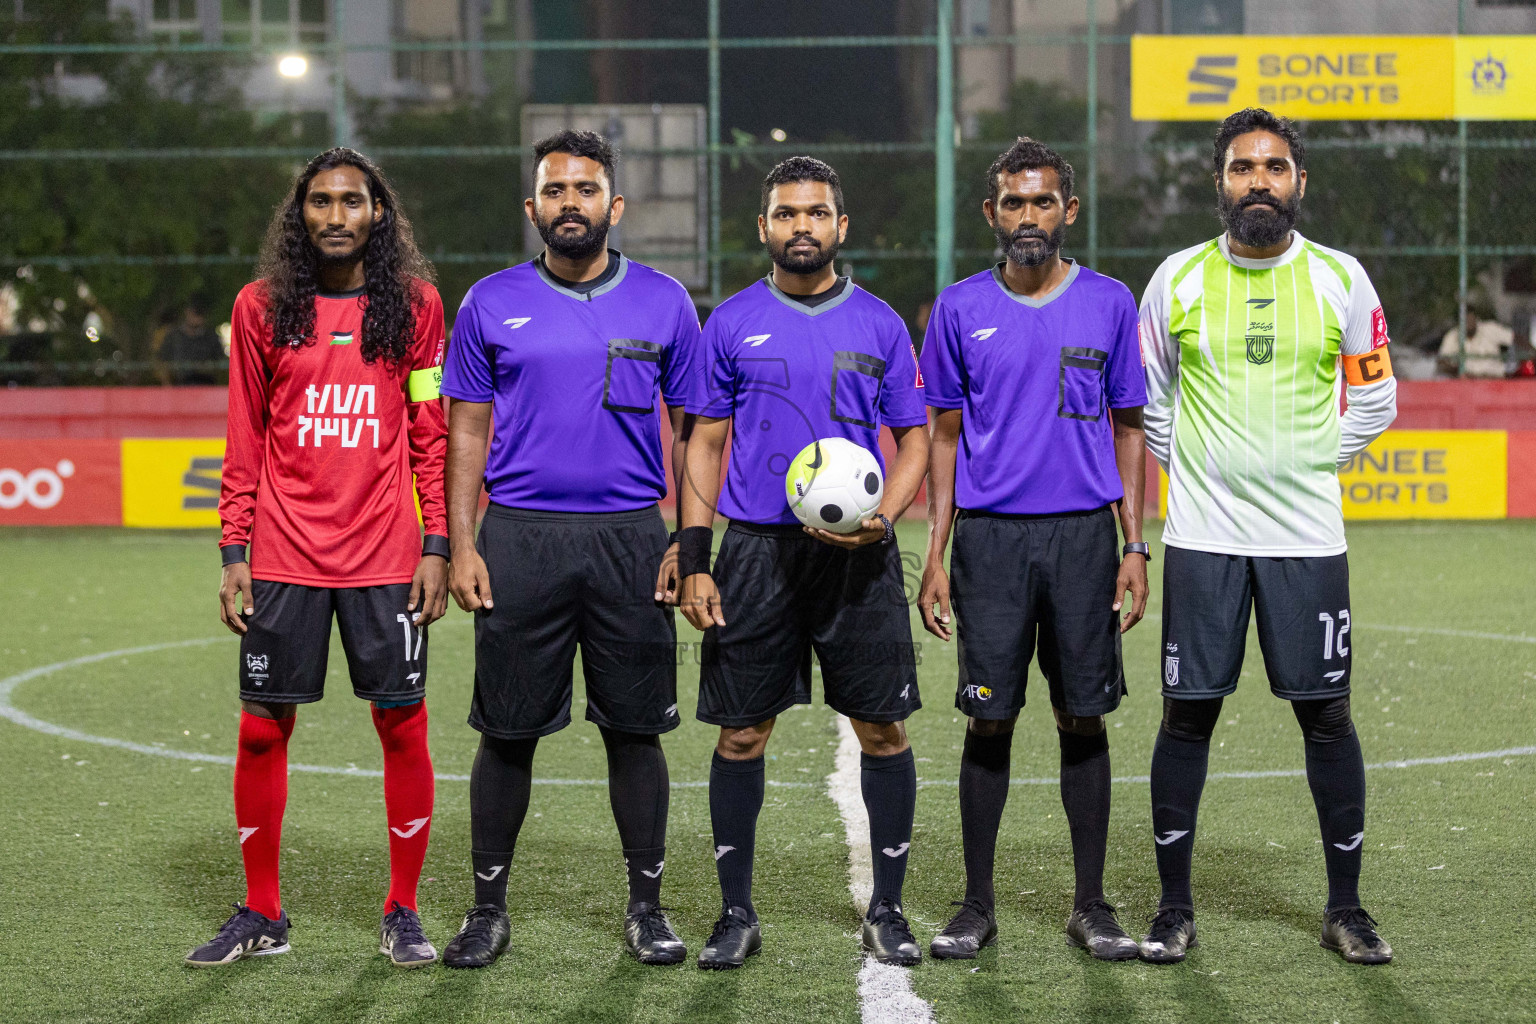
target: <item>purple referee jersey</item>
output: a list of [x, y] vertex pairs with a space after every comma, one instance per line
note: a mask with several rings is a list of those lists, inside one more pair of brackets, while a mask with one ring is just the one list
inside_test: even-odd
[[786, 503], [785, 477], [791, 461], [804, 447], [821, 438], [842, 437], [865, 447], [881, 460], [878, 437], [880, 425], [899, 428], [926, 424], [926, 414], [915, 359], [905, 323], [886, 303], [850, 282], [838, 296], [813, 307], [793, 300], [764, 278], [717, 306], [705, 326], [696, 383], [687, 401], [687, 411], [711, 417], [733, 417], [730, 457], [718, 511], [730, 519], [760, 524], [792, 524], [798, 521]]
[[1002, 280], [1001, 265], [948, 286], [934, 304], [920, 360], [928, 406], [963, 410], [955, 484], [957, 508], [1005, 514], [1050, 514], [1097, 509], [1124, 496], [1114, 457], [1113, 429], [1106, 409], [1144, 406], [1147, 399], [1139, 347], [1136, 302], [1124, 284], [1072, 262], [1066, 280], [1043, 299], [1032, 299], [1012, 292]]
[[656, 395], [673, 408], [684, 403], [698, 343], [699, 323], [687, 290], [671, 277], [610, 251], [620, 266], [611, 280], [584, 295], [565, 286], [532, 261], [480, 279], [467, 293], [456, 318], [443, 372], [442, 393], [460, 400], [492, 403], [494, 436], [487, 457], [486, 485], [491, 501], [511, 507], [558, 512], [609, 512], [642, 509], [667, 493]]

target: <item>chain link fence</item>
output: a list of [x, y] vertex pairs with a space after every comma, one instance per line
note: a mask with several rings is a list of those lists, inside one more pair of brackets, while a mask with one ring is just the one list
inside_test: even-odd
[[[329, 145], [352, 144], [380, 162], [400, 192], [451, 312], [473, 280], [528, 257], [522, 207], [531, 139], [521, 138], [525, 105], [695, 104], [703, 113], [704, 139], [686, 146], [623, 143], [620, 157], [687, 157], [700, 166], [698, 251], [625, 249], [635, 259], [697, 260], [696, 299], [702, 312], [769, 269], [755, 227], [761, 176], [782, 156], [805, 151], [834, 163], [843, 179], [852, 225], [843, 268], [920, 328], [939, 287], [995, 262], [994, 239], [980, 212], [988, 163], [1020, 133], [1048, 141], [1076, 166], [1083, 212], [1068, 234], [1068, 252], [1140, 291], [1163, 256], [1219, 233], [1210, 168], [1211, 124], [1133, 122], [1129, 116], [1129, 33], [1158, 1], [1080, 0], [1071, 31], [990, 34], [976, 18], [999, 5], [955, 0], [749, 5], [710, 0], [663, 0], [639, 7], [588, 0], [486, 0], [475, 19], [442, 24], [425, 15], [465, 6], [413, 0], [13, 0], [0, 28], [0, 378], [11, 385], [220, 383], [225, 377], [220, 344], [235, 294], [250, 277], [266, 223], [299, 165]], [[1310, 179], [1300, 227], [1308, 236], [1361, 257], [1383, 297], [1406, 373], [1433, 373], [1435, 352], [1462, 304], [1510, 323], [1526, 347], [1536, 306], [1536, 186], [1527, 172], [1536, 140], [1532, 122], [1318, 122], [1307, 125]]]

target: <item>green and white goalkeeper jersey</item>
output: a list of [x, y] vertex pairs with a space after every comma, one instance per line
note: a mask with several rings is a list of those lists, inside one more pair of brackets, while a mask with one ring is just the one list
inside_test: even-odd
[[[1376, 293], [1358, 260], [1295, 234], [1283, 255], [1264, 261], [1232, 256], [1225, 236], [1168, 257], [1151, 280], [1140, 307], [1140, 326], [1149, 393], [1145, 415], [1148, 446], [1170, 477], [1165, 542], [1176, 547], [1231, 554], [1282, 557], [1335, 555], [1346, 551], [1337, 468], [1377, 437], [1394, 419], [1396, 384], [1388, 360], [1386, 322]], [[1348, 376], [1348, 412], [1339, 416], [1340, 358]]]

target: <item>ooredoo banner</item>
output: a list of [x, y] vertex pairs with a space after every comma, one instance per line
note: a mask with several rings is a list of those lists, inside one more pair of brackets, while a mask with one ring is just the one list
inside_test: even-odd
[[118, 525], [122, 524], [120, 442], [113, 440], [0, 440], [0, 525]]

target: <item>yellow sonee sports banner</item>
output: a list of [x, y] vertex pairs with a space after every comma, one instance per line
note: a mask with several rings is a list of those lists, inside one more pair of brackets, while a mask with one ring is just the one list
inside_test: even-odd
[[1155, 121], [1218, 120], [1243, 107], [1260, 106], [1292, 118], [1367, 120], [1536, 119], [1536, 36], [1190, 36], [1135, 36], [1132, 41], [1132, 111], [1134, 119]]
[[220, 525], [218, 512], [225, 439], [124, 439], [121, 443], [122, 510], [124, 526], [165, 528], [216, 527]]
[[1455, 117], [1468, 120], [1521, 120], [1536, 119], [1536, 36], [1455, 36], [1456, 67], [1455, 78]]
[[1500, 430], [1389, 430], [1338, 471], [1345, 519], [1398, 519], [1413, 518], [1480, 519], [1505, 518], [1507, 501], [1507, 432]]
[[[1344, 519], [1495, 519], [1507, 517], [1508, 433], [1502, 430], [1389, 430], [1338, 470]], [[1158, 473], [1158, 516], [1167, 517], [1169, 480], [1167, 472]]]

